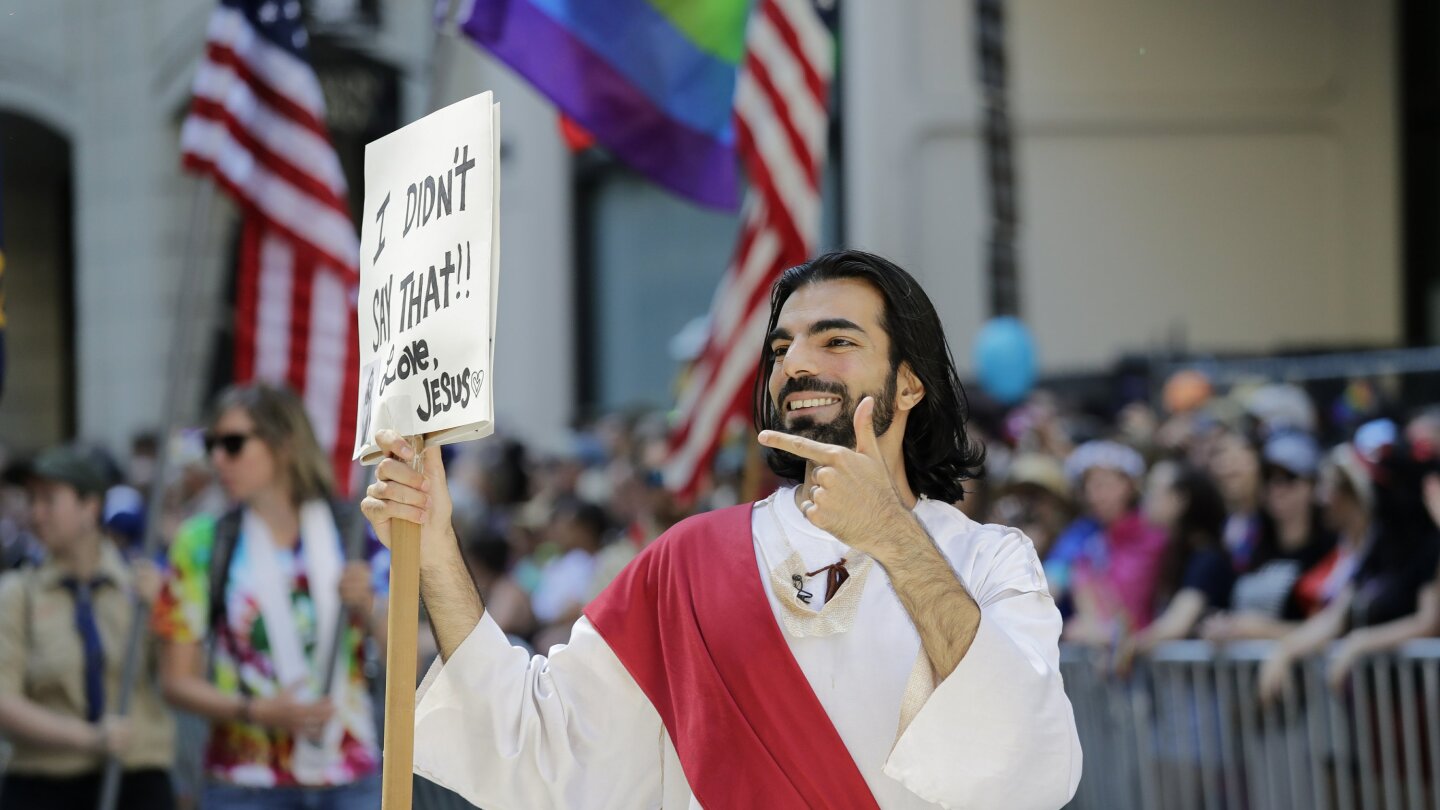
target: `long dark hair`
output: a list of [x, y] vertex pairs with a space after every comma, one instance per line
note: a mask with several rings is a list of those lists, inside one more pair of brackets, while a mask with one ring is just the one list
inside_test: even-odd
[[[914, 492], [951, 504], [964, 498], [963, 481], [978, 477], [985, 455], [983, 447], [968, 438], [965, 427], [969, 407], [939, 318], [928, 296], [912, 276], [889, 260], [866, 252], [850, 250], [825, 254], [784, 272], [772, 289], [768, 333], [775, 329], [784, 304], [796, 289], [810, 284], [843, 279], [859, 279], [871, 283], [885, 301], [880, 324], [889, 337], [892, 375], [905, 362], [924, 387], [924, 397], [910, 414], [903, 442], [905, 473]], [[767, 383], [776, 357], [768, 341], [762, 348], [753, 395], [756, 430], [784, 429], [769, 394]], [[767, 464], [780, 477], [796, 481], [804, 479], [804, 460], [790, 454], [766, 451]]]
[[1313, 489], [1316, 479], [1314, 475], [1296, 476], [1282, 468], [1277, 470], [1275, 466], [1261, 463], [1262, 486], [1268, 486], [1269, 477], [1278, 474], [1309, 482], [1312, 487], [1312, 502], [1308, 508], [1309, 531], [1304, 546], [1296, 550], [1290, 551], [1283, 548], [1280, 525], [1262, 499], [1260, 510], [1261, 519], [1256, 544], [1248, 568], [1252, 571], [1275, 559], [1294, 558], [1306, 569], [1330, 552], [1336, 541], [1336, 535], [1326, 527], [1323, 510], [1320, 504], [1313, 501]]
[[1227, 515], [1223, 497], [1218, 488], [1208, 474], [1187, 462], [1171, 461], [1175, 468], [1175, 476], [1169, 487], [1178, 495], [1185, 499], [1185, 507], [1170, 533], [1157, 584], [1157, 597], [1166, 602], [1178, 589], [1190, 557], [1197, 552], [1220, 547]]
[[1370, 513], [1376, 536], [1361, 567], [1361, 576], [1381, 571], [1402, 569], [1425, 557], [1424, 545], [1436, 543], [1440, 529], [1431, 517], [1424, 504], [1424, 480], [1430, 474], [1440, 474], [1440, 456], [1427, 447], [1417, 447], [1403, 441], [1384, 451], [1373, 471], [1375, 500]]

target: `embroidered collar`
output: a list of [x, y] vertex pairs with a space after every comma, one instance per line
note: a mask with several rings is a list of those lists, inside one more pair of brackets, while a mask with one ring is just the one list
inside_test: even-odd
[[[847, 632], [853, 628], [859, 605], [870, 572], [874, 566], [873, 557], [853, 549], [845, 556], [850, 577], [836, 594], [817, 609], [809, 606], [798, 598], [794, 578], [798, 576], [805, 582], [806, 562], [792, 546], [776, 501], [791, 491], [783, 488], [757, 504], [755, 508], [767, 511], [777, 531], [785, 558], [769, 568], [769, 581], [771, 589], [781, 606], [781, 623], [788, 634], [794, 637], [822, 637]], [[809, 587], [823, 587], [822, 583]]]

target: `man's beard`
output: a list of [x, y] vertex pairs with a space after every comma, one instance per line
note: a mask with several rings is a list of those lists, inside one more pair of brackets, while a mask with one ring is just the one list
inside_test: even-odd
[[[886, 380], [883, 392], [864, 392], [854, 399], [843, 384], [810, 378], [797, 378], [788, 380], [777, 395], [779, 418], [778, 431], [809, 438], [814, 441], [852, 449], [856, 449], [857, 441], [854, 423], [856, 406], [868, 395], [876, 401], [872, 416], [875, 435], [883, 435], [889, 428], [895, 416], [894, 403], [897, 385], [898, 369], [892, 369]], [[784, 402], [792, 393], [815, 392], [839, 397], [838, 412], [834, 418], [825, 422], [817, 422], [813, 416], [801, 416], [792, 421], [785, 419]]]

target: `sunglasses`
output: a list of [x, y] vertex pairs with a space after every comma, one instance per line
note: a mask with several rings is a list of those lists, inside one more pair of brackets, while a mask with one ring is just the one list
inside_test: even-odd
[[243, 450], [248, 440], [253, 438], [253, 434], [239, 433], [213, 434], [207, 433], [204, 438], [204, 445], [207, 456], [213, 453], [217, 446], [221, 448], [228, 457], [233, 458], [239, 455]]
[[1268, 486], [1279, 486], [1288, 487], [1294, 485], [1302, 480], [1301, 478], [1292, 474], [1282, 471], [1276, 471], [1271, 473], [1264, 479], [1264, 483]]

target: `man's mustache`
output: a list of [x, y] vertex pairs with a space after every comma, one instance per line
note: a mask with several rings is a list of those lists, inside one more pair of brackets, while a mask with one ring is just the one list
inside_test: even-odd
[[837, 395], [843, 399], [848, 396], [848, 391], [843, 384], [811, 378], [798, 378], [790, 380], [783, 384], [776, 398], [777, 408], [792, 394], [811, 392]]

